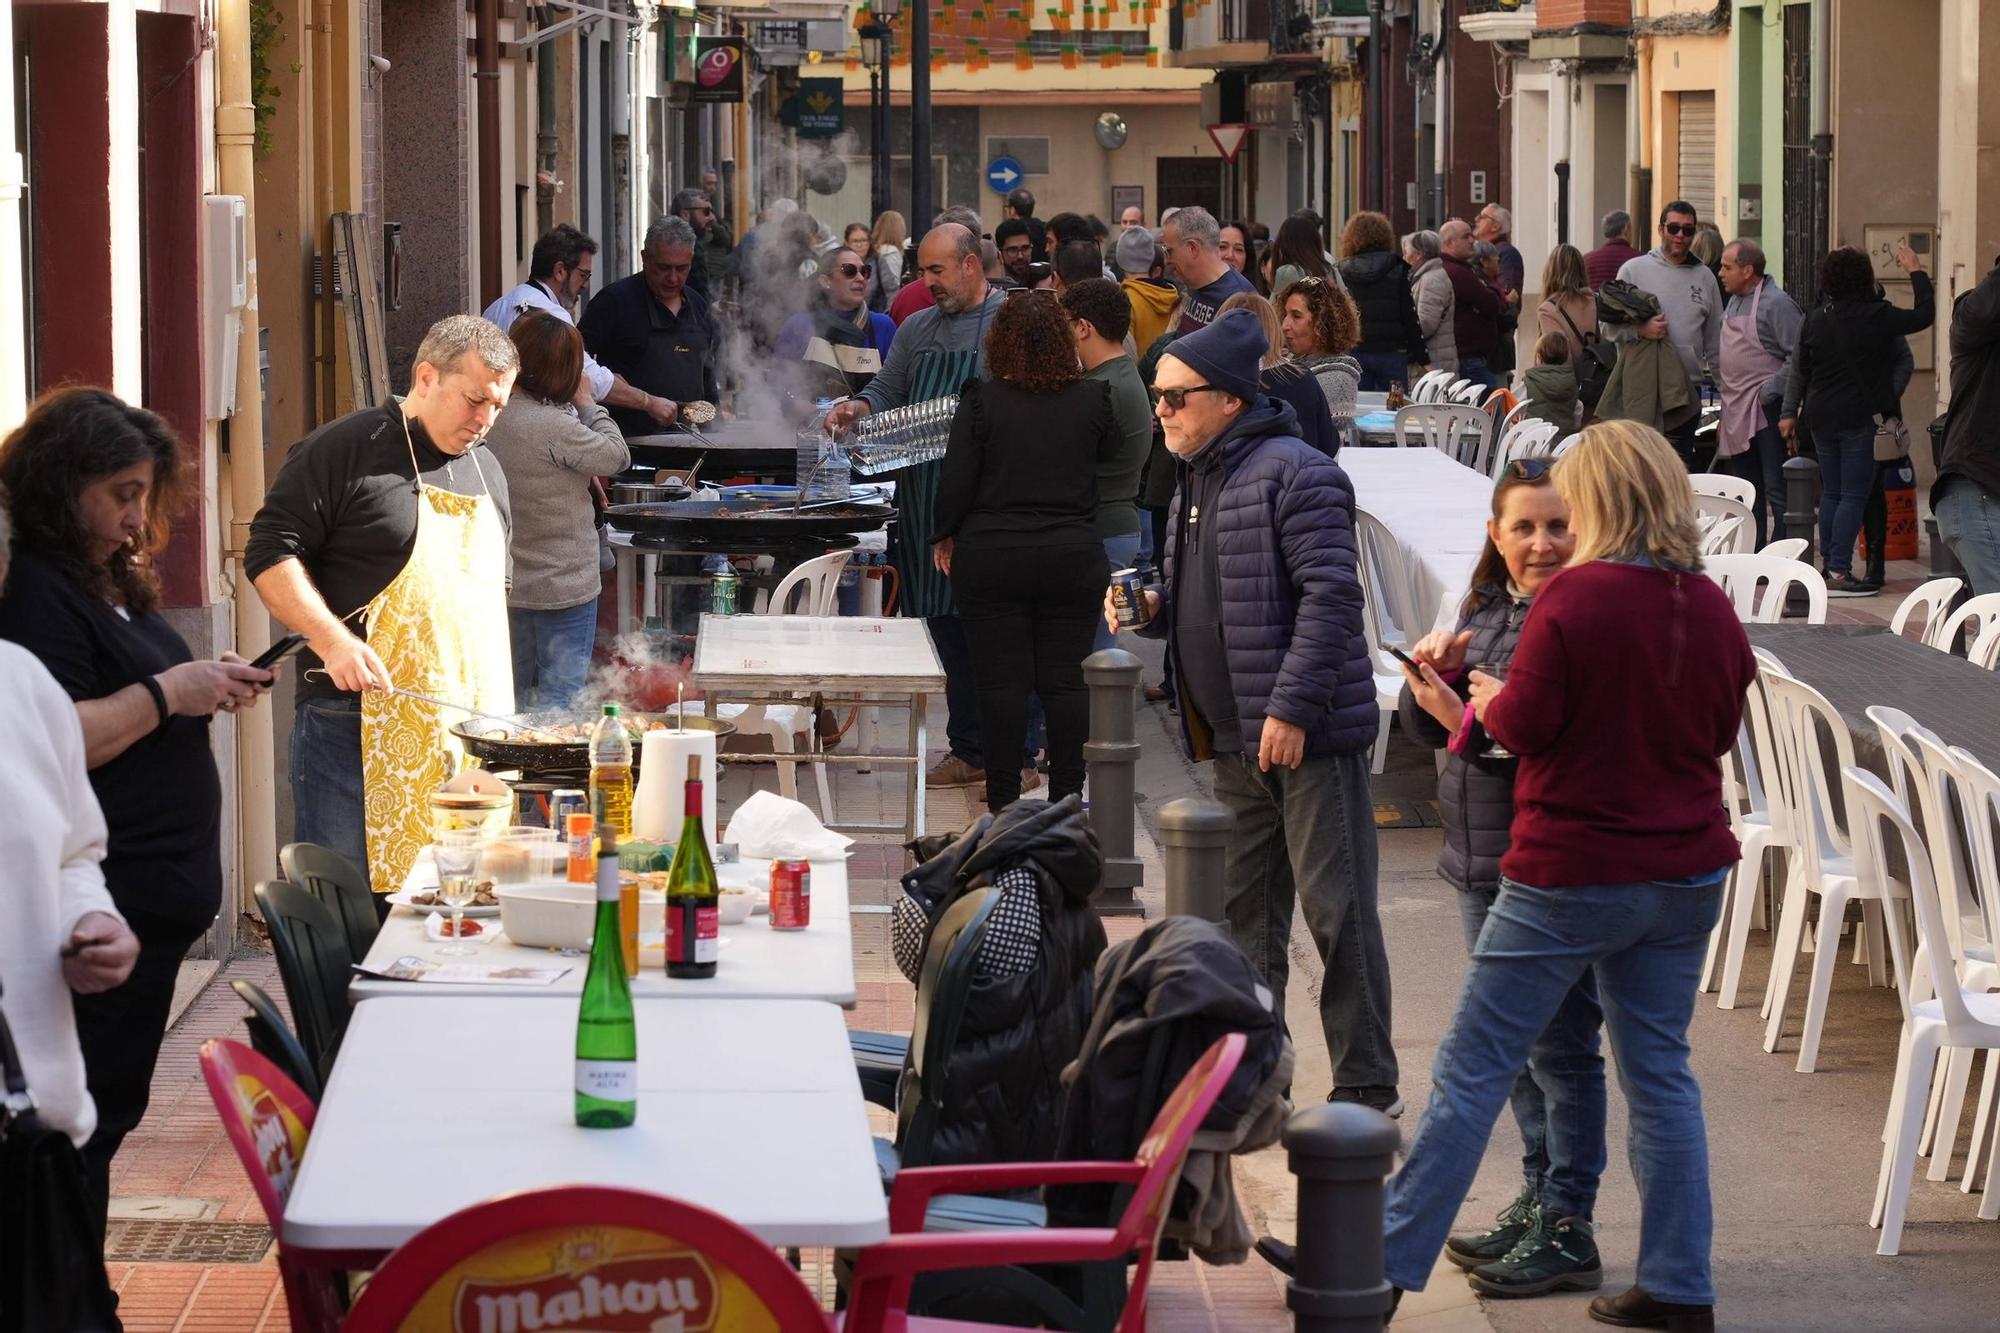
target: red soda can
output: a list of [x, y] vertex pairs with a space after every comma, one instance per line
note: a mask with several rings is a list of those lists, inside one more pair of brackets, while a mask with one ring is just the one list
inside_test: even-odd
[[811, 893], [810, 869], [808, 861], [780, 859], [772, 863], [770, 894], [769, 917], [772, 928], [780, 930], [800, 930], [809, 926]]

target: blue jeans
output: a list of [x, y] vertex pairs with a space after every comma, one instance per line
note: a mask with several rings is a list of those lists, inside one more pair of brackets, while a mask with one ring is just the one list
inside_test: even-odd
[[578, 606], [559, 610], [536, 610], [508, 607], [516, 705], [522, 711], [567, 710], [585, 686], [596, 638], [598, 602], [594, 599]]
[[[1599, 1035], [1603, 1020], [1594, 974], [1587, 969], [1563, 998], [1550, 1024], [1535, 1038], [1527, 1066], [1514, 1079], [1510, 1100], [1521, 1137], [1524, 1184], [1552, 1219], [1591, 1216], [1606, 1158], [1606, 1093]], [[1498, 892], [1497, 887], [1457, 892], [1469, 951], [1474, 953]]]
[[1786, 493], [1782, 468], [1787, 455], [1779, 432], [1766, 416], [1766, 426], [1754, 433], [1749, 448], [1739, 454], [1718, 460], [1717, 467], [1721, 472], [1750, 481], [1755, 491], [1753, 508], [1756, 548], [1761, 549], [1769, 541], [1783, 536]]
[[297, 706], [290, 752], [290, 779], [294, 808], [293, 840], [326, 846], [346, 856], [355, 866], [365, 869], [368, 863], [365, 831], [361, 731], [361, 705], [357, 698], [302, 698]]
[[1399, 353], [1369, 352], [1354, 352], [1354, 356], [1362, 369], [1357, 388], [1362, 391], [1387, 391], [1393, 383], [1408, 383], [1409, 367], [1405, 357]]
[[[1141, 550], [1141, 532], [1134, 532], [1106, 537], [1101, 541], [1112, 572], [1137, 567]], [[1099, 651], [1116, 646], [1116, 637], [1099, 616], [1092, 651]]]
[[1629, 1105], [1628, 1153], [1643, 1205], [1636, 1283], [1662, 1302], [1713, 1304], [1710, 1256], [1713, 1229], [1706, 1134], [1699, 1087], [1690, 1069], [1687, 1032], [1708, 940], [1720, 908], [1721, 879], [1704, 884], [1650, 882], [1542, 889], [1504, 879], [1471, 961], [1452, 1026], [1436, 1056], [1432, 1097], [1402, 1169], [1391, 1181], [1386, 1202], [1385, 1270], [1388, 1281], [1405, 1290], [1422, 1290], [1481, 1162], [1491, 1131], [1518, 1072], [1580, 978], [1593, 968], [1622, 1087]]
[[2000, 501], [1969, 479], [1959, 475], [1948, 478], [1934, 508], [1939, 535], [1967, 572], [1974, 595], [2000, 592]]
[[1821, 468], [1823, 487], [1820, 512], [1820, 540], [1824, 566], [1829, 576], [1850, 575], [1856, 540], [1875, 475], [1873, 444], [1876, 428], [1870, 424], [1858, 427], [1814, 430], [1812, 437]]
[[1501, 386], [1502, 378], [1491, 370], [1487, 359], [1478, 357], [1461, 357], [1458, 373], [1460, 378], [1481, 384], [1490, 389]]

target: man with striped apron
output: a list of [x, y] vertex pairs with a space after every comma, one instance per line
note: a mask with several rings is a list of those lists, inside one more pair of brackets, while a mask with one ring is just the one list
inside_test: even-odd
[[[863, 415], [955, 394], [984, 370], [984, 332], [992, 311], [1005, 297], [985, 280], [978, 235], [958, 223], [945, 223], [929, 231], [918, 250], [918, 275], [937, 303], [910, 316], [898, 329], [885, 365], [859, 395], [835, 407], [826, 424], [841, 432]], [[985, 761], [977, 722], [977, 693], [969, 651], [947, 578], [932, 562], [930, 544], [942, 461], [932, 461], [896, 473], [897, 565], [903, 614], [924, 617], [946, 674], [950, 754], [925, 775], [930, 786], [974, 786], [983, 782]]]

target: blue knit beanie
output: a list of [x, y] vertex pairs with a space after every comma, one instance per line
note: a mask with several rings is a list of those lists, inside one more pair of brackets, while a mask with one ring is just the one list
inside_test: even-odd
[[1262, 361], [1268, 346], [1262, 321], [1249, 309], [1236, 309], [1224, 313], [1203, 328], [1173, 340], [1164, 351], [1203, 375], [1207, 382], [1243, 400], [1246, 404], [1254, 402], [1260, 394], [1259, 382]]

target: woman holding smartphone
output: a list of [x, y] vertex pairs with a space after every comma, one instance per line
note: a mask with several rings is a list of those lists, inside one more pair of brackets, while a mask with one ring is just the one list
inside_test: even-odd
[[[1503, 675], [1518, 643], [1533, 597], [1547, 579], [1566, 564], [1574, 548], [1568, 508], [1551, 480], [1551, 459], [1535, 458], [1510, 463], [1495, 487], [1485, 543], [1454, 631], [1435, 631], [1415, 644], [1400, 707], [1401, 725], [1420, 742], [1449, 752], [1438, 784], [1438, 806], [1445, 836], [1438, 871], [1456, 889], [1469, 951], [1476, 946], [1500, 887], [1500, 859], [1509, 844], [1518, 760], [1497, 750], [1467, 703], [1469, 664]], [[1446, 1241], [1446, 1257], [1469, 1272], [1472, 1286], [1488, 1295], [1517, 1296], [1599, 1285], [1602, 1278], [1589, 1224], [1605, 1159], [1606, 1096], [1599, 1034], [1602, 1022], [1593, 976], [1586, 972], [1568, 991], [1513, 1084], [1510, 1103], [1522, 1138], [1523, 1187], [1490, 1229]]]

